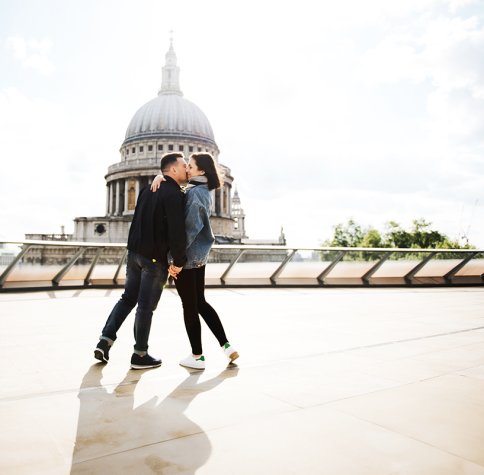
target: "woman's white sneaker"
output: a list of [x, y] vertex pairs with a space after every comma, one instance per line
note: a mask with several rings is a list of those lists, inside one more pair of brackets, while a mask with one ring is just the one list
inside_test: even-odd
[[237, 351], [231, 346], [229, 342], [226, 342], [222, 348], [230, 363], [231, 363], [239, 357], [239, 355]]
[[189, 355], [189, 356], [180, 361], [179, 365], [189, 368], [202, 370], [205, 369], [205, 358], [203, 355], [197, 358], [196, 359], [193, 355]]

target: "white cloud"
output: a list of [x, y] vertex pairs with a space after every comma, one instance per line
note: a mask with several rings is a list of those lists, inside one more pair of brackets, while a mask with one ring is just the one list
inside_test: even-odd
[[449, 3], [449, 10], [451, 13], [455, 13], [460, 9], [464, 7], [478, 3], [479, 0], [450, 0]]
[[35, 70], [46, 76], [51, 75], [55, 69], [53, 64], [48, 56], [52, 46], [52, 42], [46, 39], [42, 40], [31, 39], [27, 40], [20, 36], [12, 36], [7, 38], [5, 43], [6, 49], [10, 51], [19, 62], [26, 68]]
[[[84, 111], [76, 106], [28, 96], [18, 89], [11, 87], [0, 91], [0, 148], [2, 152], [2, 186], [0, 190], [0, 202], [9, 204], [0, 214], [0, 234], [13, 238], [23, 238], [23, 234], [41, 232], [47, 233], [58, 232], [61, 225], [66, 225], [66, 231], [72, 231], [72, 220], [76, 215], [103, 214], [105, 196], [103, 187], [105, 167], [103, 160], [107, 148], [100, 138], [95, 146], [91, 140], [79, 140], [89, 121]], [[94, 128], [98, 124], [91, 120]]]

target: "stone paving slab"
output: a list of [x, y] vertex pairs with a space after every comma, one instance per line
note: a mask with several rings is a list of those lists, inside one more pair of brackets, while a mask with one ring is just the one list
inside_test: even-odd
[[92, 358], [92, 350], [109, 311], [122, 293], [118, 290], [87, 290], [0, 294], [0, 427], [0, 471], [1, 475], [46, 474], [291, 474], [367, 475], [393, 474], [484, 474], [484, 290], [479, 288], [455, 288], [447, 289], [209, 289], [206, 296], [220, 314], [229, 338], [242, 354], [237, 365], [227, 367], [223, 354], [205, 327], [202, 333], [208, 368], [203, 372], [189, 372], [177, 364], [190, 351], [183, 326], [180, 300], [173, 290], [166, 290], [154, 317], [149, 352], [164, 359], [162, 367], [143, 371], [130, 370], [133, 316], [128, 318], [112, 350], [109, 365], [100, 365]]

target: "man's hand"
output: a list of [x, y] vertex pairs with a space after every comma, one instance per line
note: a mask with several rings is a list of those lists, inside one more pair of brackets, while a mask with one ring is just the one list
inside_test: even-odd
[[159, 189], [161, 182], [166, 181], [166, 179], [160, 174], [155, 177], [152, 183], [150, 188], [152, 192], [154, 192]]
[[173, 265], [170, 265], [168, 271], [171, 277], [175, 279], [177, 279], [177, 275], [182, 271], [182, 267], [178, 267]]

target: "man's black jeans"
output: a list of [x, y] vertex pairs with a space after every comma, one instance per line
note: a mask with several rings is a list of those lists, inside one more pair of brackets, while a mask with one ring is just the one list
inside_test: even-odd
[[153, 312], [156, 308], [162, 292], [163, 287], [166, 282], [168, 273], [166, 266], [128, 250], [127, 258], [126, 279], [124, 292], [109, 316], [101, 335], [115, 342], [117, 332], [132, 309], [137, 305], [134, 327], [135, 351], [144, 352], [148, 351], [148, 342]]

